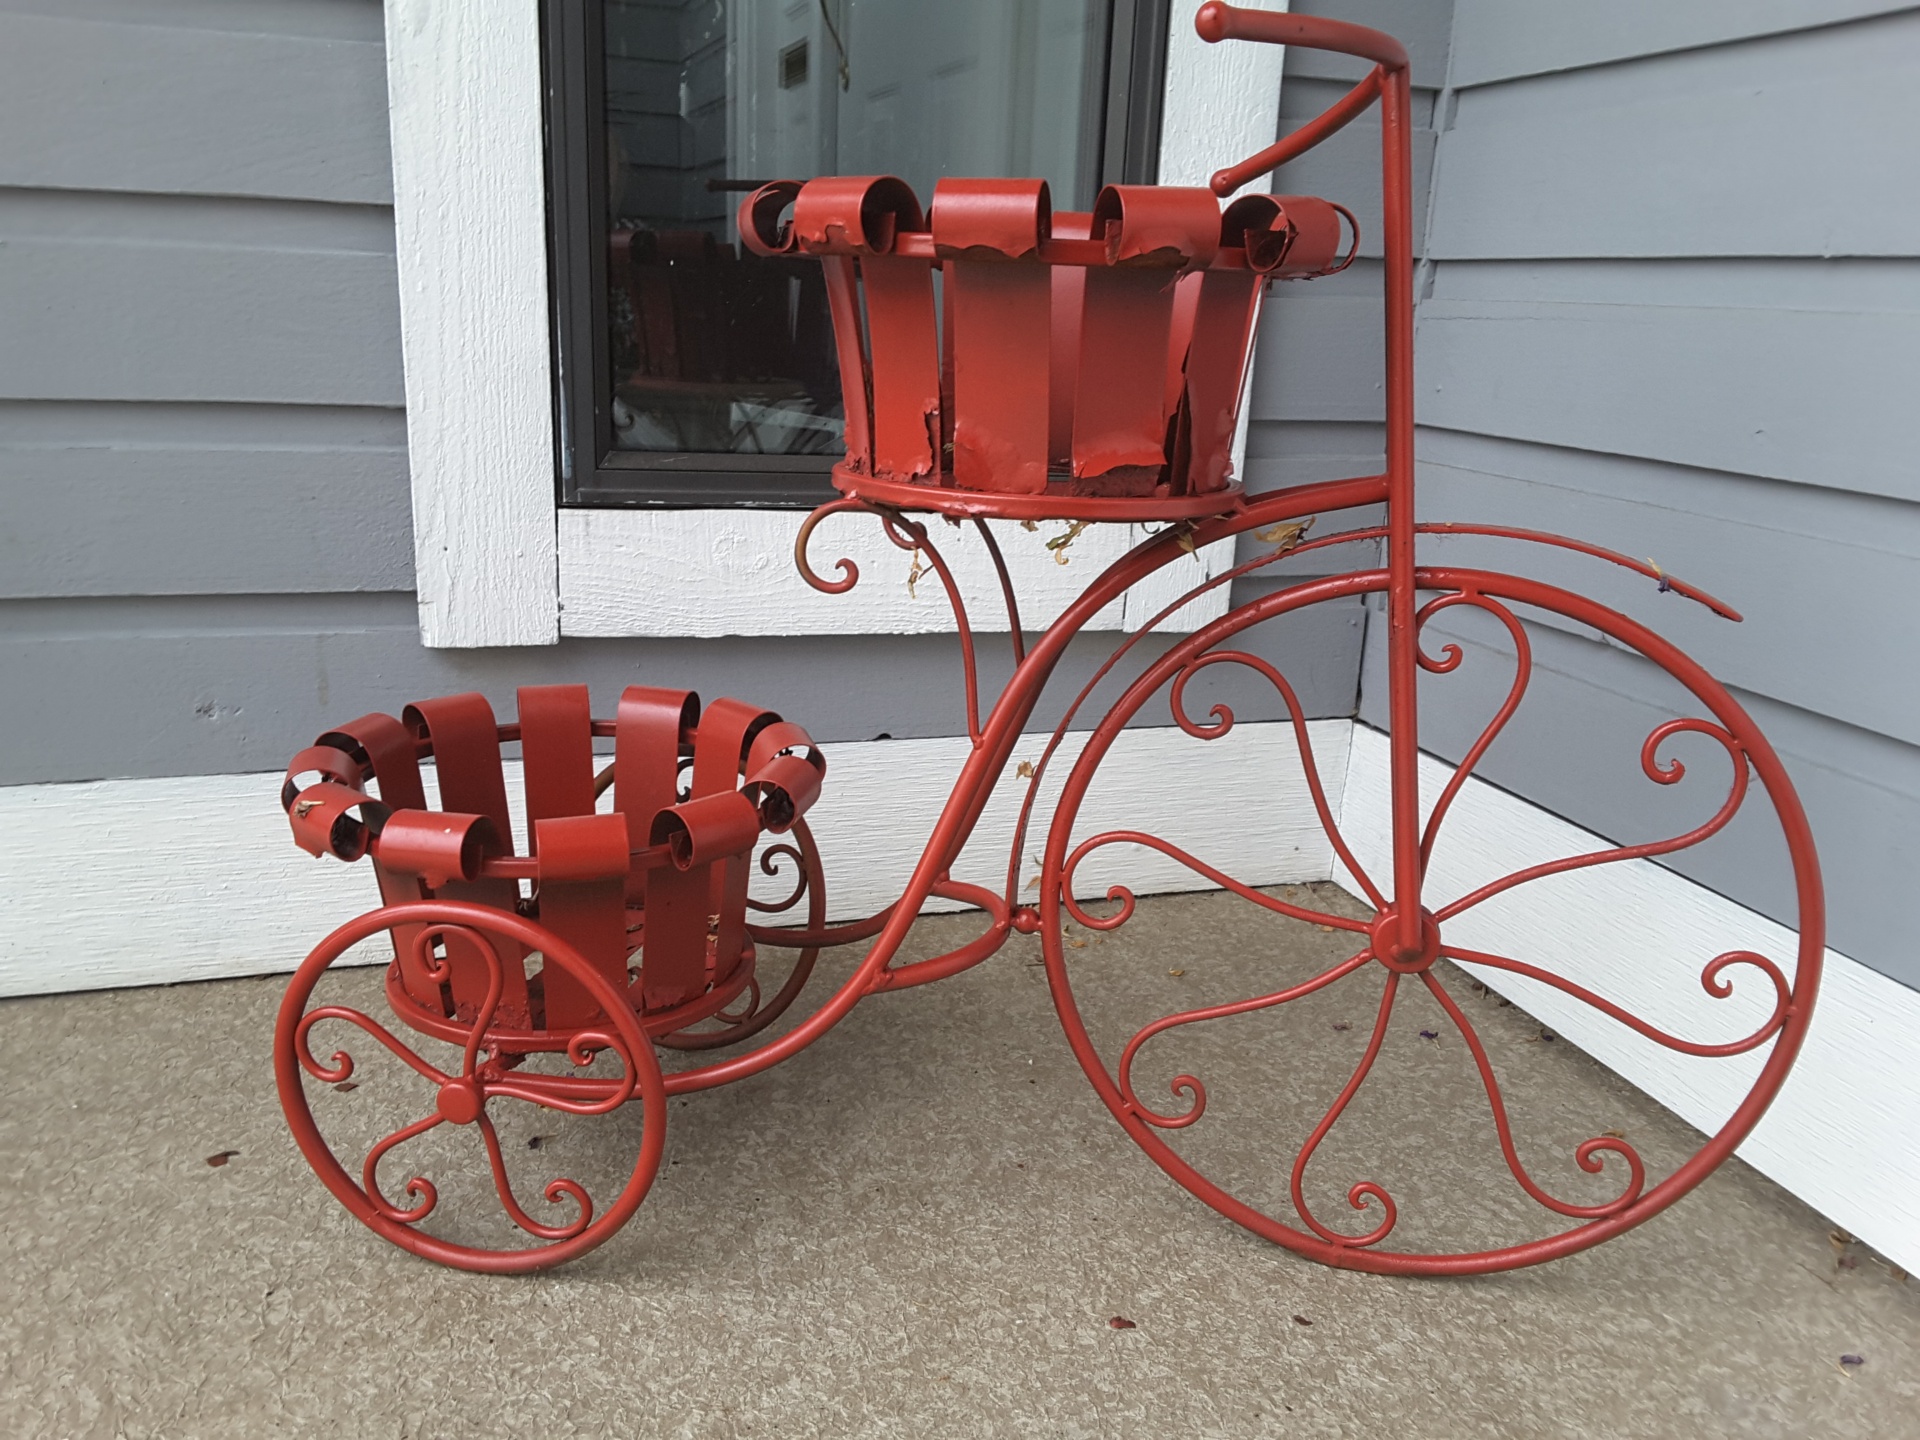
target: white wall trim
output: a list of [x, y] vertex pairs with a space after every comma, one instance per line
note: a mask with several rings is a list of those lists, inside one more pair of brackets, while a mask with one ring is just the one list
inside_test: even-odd
[[[654, 512], [606, 509], [560, 511], [560, 634], [570, 637], [880, 634], [951, 632], [957, 627], [939, 577], [927, 568], [909, 589], [914, 557], [892, 545], [873, 516], [854, 514], [827, 520], [814, 534], [809, 555], [818, 574], [836, 579], [836, 560], [849, 557], [860, 569], [859, 583], [845, 594], [824, 594], [805, 584], [793, 560], [793, 547], [805, 515], [797, 511], [733, 509]], [[1052, 622], [1106, 566], [1149, 535], [1148, 526], [1090, 525], [1056, 553], [1045, 544], [1066, 534], [1066, 522], [1046, 522], [1027, 532], [1017, 523], [995, 521], [993, 526], [1015, 586], [1023, 630], [1040, 630]], [[1084, 629], [1135, 631], [1181, 594], [1232, 565], [1235, 547], [1228, 539], [1171, 562], [1109, 604]], [[1009, 627], [995, 572], [971, 526], [955, 529], [934, 522], [928, 534], [952, 570], [976, 631], [1003, 632]], [[1224, 585], [1169, 617], [1168, 631], [1191, 631], [1224, 613], [1228, 587]]]
[[[1741, 1158], [1908, 1270], [1920, 1270], [1920, 994], [1829, 948], [1813, 1023], [1793, 1071], [1775, 1102], [1738, 1151]], [[1712, 1001], [1698, 983], [1703, 963], [1726, 950], [1745, 948], [1765, 954], [1792, 975], [1796, 932], [1651, 862], [1628, 862], [1528, 885], [1450, 922], [1447, 933], [1466, 946], [1537, 963], [1612, 999], [1676, 1033], [1726, 1040], [1755, 1027], [1771, 1008], [1751, 973], [1730, 972], [1734, 997]], [[1698, 1128], [1715, 1129], [1745, 1094], [1762, 1057], [1704, 1061], [1666, 1050], [1537, 981], [1479, 968], [1477, 977]], [[1603, 846], [1600, 837], [1475, 777], [1461, 789], [1433, 855], [1428, 904], [1433, 905], [1522, 866]], [[1387, 737], [1356, 725], [1350, 747], [1341, 825], [1359, 863], [1377, 880], [1390, 872]], [[1452, 773], [1451, 767], [1423, 756], [1420, 785], [1428, 805]], [[1343, 869], [1332, 878], [1351, 890], [1358, 888]]]
[[[378, 904], [371, 872], [297, 851], [278, 803], [278, 772], [0, 787], [0, 997], [288, 972], [329, 930]], [[1262, 884], [1326, 879], [1332, 854], [1314, 822], [1290, 726], [1250, 723], [1204, 747], [1173, 728], [1127, 730], [1103, 763], [1102, 782], [1083, 810], [1082, 827], [1141, 823]], [[901, 894], [970, 748], [965, 736], [828, 744], [829, 783], [809, 818], [825, 858], [832, 919], [852, 919], [874, 912]], [[1045, 737], [1024, 738], [953, 875], [999, 889], [1022, 785], [1012, 775], [1020, 760], [1038, 760]], [[1083, 868], [1082, 885], [1090, 897], [1118, 881], [1148, 892], [1207, 887], [1155, 854], [1117, 846]], [[1233, 794], [1222, 771], [1263, 775], [1258, 797], [1243, 806], [1190, 807], [1184, 801], [1194, 788]], [[1324, 770], [1341, 776], [1351, 721], [1314, 721], [1310, 737]], [[1076, 733], [1050, 765], [1039, 811], [1043, 823], [1085, 737]], [[506, 775], [516, 834], [526, 833], [518, 762]], [[1027, 847], [1037, 857], [1045, 829]]]
[[[553, 644], [564, 634], [603, 636], [906, 632], [954, 628], [944, 606], [917, 611], [856, 602], [828, 612], [810, 590], [801, 609], [741, 596], [718, 631], [707, 587], [685, 583], [710, 555], [686, 546], [692, 532], [725, 531], [742, 576], [790, 576], [791, 519], [778, 512], [646, 511], [556, 512], [540, 71], [541, 33], [538, 0], [480, 0], [465, 6], [386, 0], [390, 121], [420, 622], [423, 643], [433, 648]], [[1174, 7], [1161, 164], [1163, 183], [1203, 183], [1212, 170], [1270, 143], [1276, 131], [1282, 51], [1267, 46], [1205, 46], [1193, 34], [1187, 6]], [[1225, 589], [1182, 612], [1181, 624], [1191, 629], [1224, 611]], [[991, 583], [983, 561], [969, 554], [955, 564], [970, 586]], [[821, 629], [795, 632], [788, 622], [803, 614]], [[1235, 445], [1236, 469], [1244, 460], [1245, 418]], [[1099, 541], [1079, 546], [1090, 559]]]
[[420, 631], [428, 647], [539, 645], [557, 642], [555, 508], [540, 21], [538, 0], [481, 0], [458, 6], [430, 0], [387, 0], [385, 11], [396, 251], [400, 298]]

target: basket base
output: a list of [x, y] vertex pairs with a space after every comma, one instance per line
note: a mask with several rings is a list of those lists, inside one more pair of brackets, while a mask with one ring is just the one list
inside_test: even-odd
[[956, 518], [1000, 518], [1022, 520], [1076, 520], [1126, 522], [1181, 521], [1224, 515], [1244, 507], [1244, 491], [1237, 481], [1222, 489], [1198, 495], [1153, 494], [1134, 496], [1075, 494], [1053, 489], [1039, 493], [1001, 493], [879, 478], [842, 463], [832, 469], [833, 485], [846, 495], [902, 511], [932, 512]]

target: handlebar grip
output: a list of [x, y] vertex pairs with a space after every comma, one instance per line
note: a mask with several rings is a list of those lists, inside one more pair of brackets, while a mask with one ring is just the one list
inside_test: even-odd
[[1232, 39], [1333, 51], [1369, 60], [1390, 71], [1407, 69], [1409, 62], [1405, 48], [1390, 35], [1370, 28], [1313, 16], [1238, 8], [1215, 0], [1209, 0], [1195, 15], [1196, 32], [1209, 43]]

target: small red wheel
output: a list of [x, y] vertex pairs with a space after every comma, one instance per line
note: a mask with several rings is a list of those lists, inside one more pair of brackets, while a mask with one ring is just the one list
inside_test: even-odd
[[[627, 1001], [576, 949], [527, 919], [483, 906], [454, 901], [425, 901], [384, 907], [343, 925], [314, 949], [292, 978], [280, 1009], [275, 1037], [275, 1073], [282, 1106], [295, 1140], [325, 1185], [357, 1219], [397, 1246], [441, 1264], [478, 1272], [521, 1273], [557, 1265], [587, 1252], [616, 1232], [641, 1204], [658, 1170], [664, 1142], [667, 1102], [657, 1059]], [[488, 998], [470, 1018], [464, 1042], [430, 1057], [359, 1009], [339, 1004], [310, 1005], [318, 981], [351, 947], [385, 930], [431, 975], [447, 968], [439, 952], [454, 944], [485, 957], [493, 972]], [[511, 1099], [547, 1112], [541, 1124], [561, 1128], [618, 1111], [638, 1099], [642, 1128], [636, 1156], [610, 1203], [598, 1210], [585, 1184], [557, 1177], [543, 1185], [544, 1201], [560, 1211], [548, 1222], [527, 1211], [515, 1193], [511, 1171], [551, 1139], [535, 1133], [510, 1146], [489, 1107]], [[608, 1018], [603, 1026], [580, 1031], [560, 1051], [574, 1073], [550, 1074], [522, 1068], [527, 1056], [503, 1049], [489, 1034], [504, 975], [502, 956], [537, 951], [589, 990]], [[405, 1204], [388, 1197], [378, 1172], [387, 1155], [424, 1136], [472, 1127], [506, 1227], [495, 1217], [483, 1243], [429, 1233], [423, 1222], [450, 1219], [435, 1182], [418, 1173], [404, 1183]], [[313, 1031], [319, 1026], [357, 1028], [428, 1087], [426, 1105], [411, 1107], [412, 1120], [393, 1129], [368, 1124], [380, 1096], [343, 1093], [372, 1087], [347, 1049], [335, 1049], [326, 1061], [313, 1053]], [[359, 1136], [386, 1132], [366, 1147], [356, 1174], [341, 1164], [315, 1115], [309, 1087], [329, 1089], [328, 1119]], [[460, 1215], [453, 1224], [473, 1224], [475, 1216]]]
[[[1307, 581], [1250, 602], [1173, 646], [1132, 684], [1092, 734], [1062, 789], [1042, 864], [1040, 927], [1049, 982], [1068, 1041], [1103, 1101], [1139, 1146], [1178, 1183], [1237, 1224], [1308, 1257], [1340, 1268], [1433, 1275], [1494, 1272], [1554, 1259], [1609, 1239], [1671, 1205], [1732, 1154], [1778, 1093], [1808, 1028], [1823, 957], [1823, 894], [1809, 827], [1781, 763], [1744, 709], [1702, 667], [1643, 625], [1571, 592], [1513, 575], [1423, 565], [1416, 574], [1426, 600], [1417, 624], [1458, 606], [1478, 611], [1504, 628], [1516, 665], [1508, 694], [1413, 837], [1423, 867], [1461, 786], [1521, 704], [1533, 671], [1530, 643], [1512, 605], [1556, 613], [1596, 629], [1676, 679], [1700, 710], [1655, 724], [1637, 748], [1643, 780], [1672, 787], [1688, 772], [1667, 747], [1683, 733], [1718, 749], [1731, 763], [1729, 792], [1707, 820], [1666, 839], [1543, 858], [1448, 900], [1427, 894], [1419, 946], [1407, 945], [1386, 888], [1372, 882], [1349, 846], [1318, 777], [1300, 704], [1286, 678], [1267, 659], [1225, 645], [1254, 624], [1316, 604], [1385, 590], [1388, 573], [1376, 570]], [[1726, 1035], [1708, 1040], [1677, 1035], [1544, 964], [1463, 947], [1454, 920], [1482, 903], [1536, 881], [1674, 854], [1724, 830], [1751, 795], [1769, 801], [1791, 864], [1800, 930], [1793, 957], [1756, 954], [1737, 938], [1700, 956], [1696, 979], [1712, 1003], [1741, 994]], [[1184, 694], [1196, 674], [1220, 664], [1235, 667], [1277, 691], [1293, 723], [1315, 808], [1334, 853], [1366, 893], [1374, 914], [1365, 921], [1266, 895], [1159, 837], [1115, 829], [1072, 843], [1074, 822], [1112, 740], [1151, 698], [1166, 691], [1179, 727], [1203, 743], [1224, 737], [1235, 725], [1231, 708], [1217, 703], [1209, 720], [1190, 717]], [[1578, 1170], [1615, 1181], [1608, 1193], [1579, 1204], [1537, 1179], [1522, 1159], [1487, 1046], [1435, 967], [1442, 958], [1545, 985], [1666, 1051], [1729, 1064], [1739, 1101], [1707, 1140], [1672, 1141], [1675, 1163], [1650, 1166], [1621, 1130], [1606, 1131], [1570, 1147]], [[1117, 913], [1090, 915], [1074, 899], [1074, 871], [1089, 854], [1116, 843], [1148, 847], [1269, 911], [1348, 934], [1350, 955], [1315, 974], [1258, 994], [1167, 1014], [1134, 1029], [1111, 1059], [1095, 1044], [1076, 996], [1061, 929], [1065, 917], [1100, 932], [1118, 929], [1134, 914], [1134, 895], [1116, 885]], [[1491, 1207], [1475, 1199], [1450, 1216], [1430, 1192], [1399, 1207], [1386, 1186], [1366, 1177], [1345, 1192], [1347, 1229], [1313, 1212], [1302, 1184], [1307, 1167], [1373, 1072], [1398, 998], [1425, 993], [1437, 1006], [1435, 1024], [1462, 1039], [1508, 1177], [1547, 1219], [1553, 1233], [1518, 1243], [1461, 1243], [1486, 1225]], [[1203, 1079], [1189, 1072], [1172, 1076], [1172, 1101], [1149, 1102], [1133, 1085], [1135, 1060], [1170, 1035], [1192, 1036], [1233, 1017], [1292, 1018], [1305, 997], [1357, 985], [1374, 1016], [1364, 1053], [1348, 1075], [1291, 1078], [1288, 1095], [1309, 1105], [1291, 1162], [1245, 1174], [1247, 1158], [1275, 1153], [1270, 1139], [1170, 1143], [1216, 1123]], [[1388, 1248], [1407, 1233], [1397, 1222], [1417, 1205], [1439, 1243], [1413, 1251]], [[1421, 669], [1445, 675], [1463, 663], [1462, 647], [1448, 644], [1437, 656], [1420, 651]], [[1244, 1052], [1274, 1064], [1286, 1053], [1263, 1045]], [[1425, 1113], [1394, 1116], [1418, 1131]], [[1240, 1178], [1220, 1183], [1221, 1169], [1237, 1169]], [[1414, 1188], [1439, 1190], [1430, 1173]]]

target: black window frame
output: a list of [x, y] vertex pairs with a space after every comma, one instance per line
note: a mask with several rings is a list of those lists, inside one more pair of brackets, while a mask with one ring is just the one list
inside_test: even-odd
[[[835, 496], [828, 474], [837, 457], [630, 451], [612, 448], [608, 333], [604, 315], [594, 302], [607, 286], [607, 256], [595, 237], [606, 234], [607, 158], [603, 124], [605, 76], [600, 0], [543, 0], [543, 50], [557, 503], [570, 508], [810, 508]], [[1099, 183], [1152, 184], [1157, 180], [1170, 0], [1106, 0], [1105, 86], [1094, 88]]]

